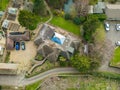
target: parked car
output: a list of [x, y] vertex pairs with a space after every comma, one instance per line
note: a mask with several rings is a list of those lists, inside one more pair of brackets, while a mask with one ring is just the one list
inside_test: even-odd
[[116, 24], [116, 30], [119, 31], [120, 31], [120, 24]]
[[105, 30], [108, 31], [110, 30], [110, 24], [106, 23], [105, 24]]
[[16, 50], [20, 50], [20, 42], [15, 42], [15, 48]]
[[116, 46], [120, 46], [120, 41], [118, 41], [114, 44], [116, 44]]
[[25, 42], [21, 42], [21, 49], [24, 50], [25, 50]]

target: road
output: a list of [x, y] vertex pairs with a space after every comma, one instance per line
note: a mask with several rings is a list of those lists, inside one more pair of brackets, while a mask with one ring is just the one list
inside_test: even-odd
[[55, 69], [49, 70], [38, 75], [34, 76], [30, 78], [25, 78], [24, 75], [25, 74], [23, 74], [16, 76], [0, 75], [0, 85], [4, 85], [19, 86], [23, 86], [34, 83], [35, 82], [43, 79], [49, 76], [62, 73], [79, 73], [76, 69], [72, 68], [57, 68]]

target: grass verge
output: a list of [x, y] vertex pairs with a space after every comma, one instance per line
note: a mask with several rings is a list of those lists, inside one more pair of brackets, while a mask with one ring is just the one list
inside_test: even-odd
[[25, 89], [26, 90], [36, 90], [41, 83], [43, 81], [39, 81], [37, 82], [36, 82], [32, 84], [26, 86]]
[[119, 67], [120, 69], [120, 47], [117, 47], [114, 52], [113, 58], [112, 59], [110, 63], [110, 66]]

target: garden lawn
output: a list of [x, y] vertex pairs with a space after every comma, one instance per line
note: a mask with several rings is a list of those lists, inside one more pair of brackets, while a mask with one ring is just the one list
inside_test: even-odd
[[39, 82], [36, 82], [32, 84], [26, 86], [25, 89], [26, 90], [36, 90], [36, 89], [40, 84], [42, 81], [37, 81]]
[[79, 36], [80, 34], [80, 26], [79, 25], [75, 25], [72, 21], [68, 20], [66, 20], [62, 17], [56, 16], [54, 16], [50, 23], [53, 25], [54, 25], [66, 30], [67, 31], [75, 34]]
[[0, 11], [4, 11], [6, 8], [9, 2], [9, 0], [0, 0]]
[[111, 66], [120, 67], [120, 47], [119, 47], [115, 49], [113, 58], [112, 59], [110, 64]]

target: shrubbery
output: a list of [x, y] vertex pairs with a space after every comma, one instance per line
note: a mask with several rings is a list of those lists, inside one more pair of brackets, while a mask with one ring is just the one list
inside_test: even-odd
[[91, 75], [99, 77], [103, 77], [109, 79], [111, 79], [120, 80], [120, 74], [107, 72], [94, 72], [90, 73]]
[[81, 22], [79, 17], [75, 17], [73, 20], [73, 21], [76, 25], [80, 25]]
[[21, 26], [25, 27], [30, 30], [34, 30], [37, 26], [38, 22], [39, 24], [40, 17], [36, 15], [35, 14], [25, 10], [21, 10], [23, 11], [20, 11], [18, 20], [21, 25]]

